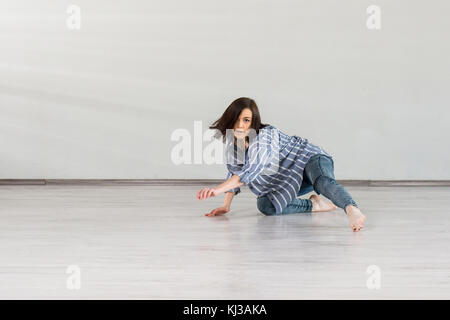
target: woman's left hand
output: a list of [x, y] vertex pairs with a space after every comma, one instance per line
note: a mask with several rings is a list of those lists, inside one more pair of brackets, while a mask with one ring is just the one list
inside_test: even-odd
[[206, 199], [210, 197], [213, 197], [217, 195], [216, 190], [213, 188], [202, 188], [197, 194], [197, 199], [201, 200]]

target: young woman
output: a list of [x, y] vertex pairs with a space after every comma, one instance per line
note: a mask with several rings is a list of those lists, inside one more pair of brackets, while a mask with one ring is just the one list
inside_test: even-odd
[[[254, 100], [243, 97], [233, 101], [220, 118], [213, 123], [209, 128], [219, 130], [224, 142], [228, 140], [232, 140], [231, 147], [226, 148], [227, 159], [233, 158], [232, 164], [227, 160], [227, 166], [228, 172], [226, 181], [214, 188], [203, 188], [196, 194], [199, 201], [222, 193], [226, 194], [223, 206], [215, 209], [205, 215], [209, 217], [224, 214], [230, 211], [230, 205], [234, 196], [240, 193], [240, 186], [246, 184], [253, 193], [257, 195], [257, 207], [262, 214], [269, 215], [288, 214], [293, 213], [330, 211], [341, 207], [346, 213], [352, 230], [356, 232], [362, 228], [365, 217], [359, 209], [356, 203], [342, 185], [336, 182], [334, 174], [334, 159], [321, 148], [298, 136], [289, 136], [269, 124], [262, 124], [258, 108]], [[314, 191], [318, 194], [311, 195], [309, 199], [302, 199], [296, 197]], [[240, 154], [241, 164], [236, 164], [237, 154]], [[326, 202], [319, 195], [322, 194], [333, 203]], [[230, 128], [233, 134], [231, 139], [227, 139]], [[254, 138], [250, 140], [252, 133]]]

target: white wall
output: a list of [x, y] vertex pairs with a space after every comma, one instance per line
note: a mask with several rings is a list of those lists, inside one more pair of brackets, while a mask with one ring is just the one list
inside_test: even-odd
[[[417, 1], [405, 0], [347, 1], [251, 0], [165, 0], [151, 1], [125, 0], [115, 1], [97, 0], [45, 1], [1, 0], [0, 8], [0, 179], [49, 178], [174, 178], [178, 179], [225, 178], [225, 165], [174, 165], [171, 161], [171, 150], [177, 143], [169, 139], [176, 128], [186, 128], [193, 133], [194, 121], [202, 120], [204, 129], [219, 117], [232, 100], [241, 96], [253, 97], [259, 104], [263, 122], [270, 123], [289, 134], [301, 136], [322, 147], [335, 157], [336, 179], [450, 179], [449, 122], [450, 44], [448, 40], [450, 28], [450, 3], [446, 0]], [[81, 30], [71, 30], [66, 26], [67, 8], [71, 3], [81, 7]], [[373, 4], [381, 7], [381, 30], [369, 30], [366, 25], [368, 6]]]

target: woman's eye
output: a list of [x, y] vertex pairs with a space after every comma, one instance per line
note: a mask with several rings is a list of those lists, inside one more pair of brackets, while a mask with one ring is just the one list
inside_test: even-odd
[[249, 122], [251, 120], [247, 119], [246, 118], [245, 122]]

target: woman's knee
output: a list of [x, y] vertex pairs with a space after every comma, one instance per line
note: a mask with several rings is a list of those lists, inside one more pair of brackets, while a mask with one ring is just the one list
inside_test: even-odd
[[304, 175], [309, 181], [310, 184], [315, 185], [317, 179], [321, 176], [326, 176], [334, 179], [334, 161], [330, 158], [324, 155], [319, 154], [314, 156], [310, 158], [304, 169]]
[[321, 175], [317, 177], [314, 183], [314, 191], [320, 195], [321, 194], [325, 193], [326, 188], [332, 185], [339, 185], [335, 179], [334, 178], [323, 175]]
[[259, 211], [265, 215], [274, 215], [275, 213], [275, 209], [270, 201], [267, 197], [261, 197], [257, 199], [257, 207]]

